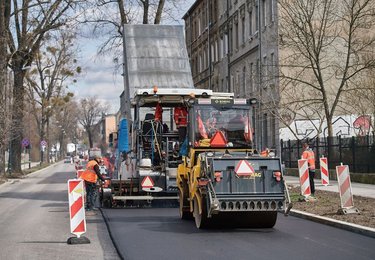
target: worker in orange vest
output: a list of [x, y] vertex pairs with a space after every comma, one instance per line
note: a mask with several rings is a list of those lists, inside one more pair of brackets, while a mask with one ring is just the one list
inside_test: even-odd
[[183, 142], [184, 142], [187, 132], [187, 121], [188, 113], [186, 107], [175, 107], [174, 112], [174, 118], [176, 126], [178, 130], [179, 135], [179, 139], [180, 147]]
[[81, 174], [80, 178], [84, 180], [85, 181], [86, 193], [86, 203], [85, 208], [88, 212], [89, 211], [96, 209], [95, 207], [96, 197], [97, 192], [96, 185], [98, 178], [104, 181], [104, 179], [101, 175], [100, 173], [99, 164], [101, 161], [101, 157], [99, 156], [95, 156], [94, 159], [90, 160], [87, 164], [86, 166], [86, 170]]
[[260, 156], [263, 157], [268, 157], [269, 155], [270, 150], [267, 148], [264, 149], [264, 150], [260, 152]]
[[315, 195], [315, 187], [314, 183], [315, 169], [315, 155], [313, 150], [309, 147], [308, 143], [304, 142], [302, 146], [303, 148], [302, 159], [306, 159], [308, 163], [309, 173], [309, 180], [310, 184], [311, 196], [314, 197]]

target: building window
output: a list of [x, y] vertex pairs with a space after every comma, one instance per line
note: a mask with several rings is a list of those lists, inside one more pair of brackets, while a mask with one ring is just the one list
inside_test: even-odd
[[219, 59], [221, 60], [223, 58], [224, 54], [224, 43], [223, 36], [221, 36], [220, 39], [220, 46]]
[[262, 0], [262, 15], [263, 27], [266, 27], [267, 23], [267, 0]]
[[245, 42], [245, 18], [243, 15], [242, 20], [242, 25], [241, 23], [242, 28], [242, 32], [241, 37], [242, 39], [241, 43], [244, 44]]
[[275, 20], [275, 0], [270, 0], [270, 4], [269, 8], [270, 10], [269, 12], [270, 16], [269, 14], [270, 23], [273, 23]]
[[229, 30], [229, 53], [232, 53], [233, 51], [233, 31], [232, 26]]
[[201, 17], [198, 17], [198, 38], [201, 34]]
[[220, 60], [218, 58], [218, 54], [219, 48], [218, 41], [216, 38], [215, 43], [215, 61], [216, 61]]
[[249, 13], [249, 36], [252, 36], [253, 34], [253, 13], [251, 10]]
[[272, 77], [272, 81], [274, 79], [275, 75], [275, 69], [276, 65], [275, 67], [274, 53], [271, 53], [270, 56], [270, 77]]
[[255, 11], [255, 33], [259, 31], [259, 21], [260, 23], [259, 18], [259, 8], [258, 4], [256, 4]]
[[224, 35], [224, 54], [228, 54], [228, 35], [226, 32]]
[[212, 43], [211, 46], [211, 62], [214, 62], [215, 60], [215, 56], [214, 43]]
[[238, 23], [235, 23], [235, 37], [234, 35], [235, 40], [235, 44], [236, 50], [238, 50], [239, 44], [239, 30], [238, 26], [239, 27]]
[[263, 58], [263, 67], [262, 71], [264, 79], [267, 81], [268, 71], [267, 58], [266, 54]]
[[250, 71], [249, 75], [250, 75], [249, 81], [251, 94], [253, 94], [255, 92], [254, 87], [254, 64], [252, 63], [250, 63], [250, 69], [249, 73]]
[[264, 114], [263, 117], [263, 124], [262, 128], [263, 132], [263, 141], [264, 141], [263, 143], [264, 145], [263, 149], [267, 147], [268, 147], [268, 119], [267, 114]]
[[244, 65], [242, 73], [242, 93], [243, 97], [246, 97], [247, 96], [246, 93], [247, 95], [246, 90], [246, 68]]
[[276, 125], [275, 112], [273, 112], [271, 117], [270, 128], [271, 144], [271, 148], [276, 148]]

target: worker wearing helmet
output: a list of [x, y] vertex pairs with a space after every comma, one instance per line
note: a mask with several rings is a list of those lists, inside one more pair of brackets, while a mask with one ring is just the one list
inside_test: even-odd
[[88, 211], [95, 209], [96, 193], [96, 183], [99, 177], [103, 182], [104, 180], [100, 173], [99, 164], [101, 162], [101, 158], [100, 156], [96, 156], [91, 160], [87, 163], [86, 170], [81, 174], [80, 178], [84, 180], [85, 181], [86, 193], [86, 202], [85, 209]]

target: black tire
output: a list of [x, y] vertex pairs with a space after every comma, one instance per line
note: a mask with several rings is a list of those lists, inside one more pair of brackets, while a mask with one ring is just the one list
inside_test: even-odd
[[204, 229], [209, 227], [209, 221], [207, 215], [207, 207], [206, 202], [203, 198], [201, 201], [202, 209], [201, 215], [199, 212], [199, 206], [197, 197], [195, 197], [194, 200], [194, 216], [196, 227], [199, 229]]

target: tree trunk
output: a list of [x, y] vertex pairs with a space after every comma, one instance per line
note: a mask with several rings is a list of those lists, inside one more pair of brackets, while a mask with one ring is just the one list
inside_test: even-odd
[[0, 4], [0, 175], [5, 172], [5, 158], [6, 134], [5, 136], [6, 130], [5, 128], [6, 124], [6, 112], [5, 114], [6, 106], [6, 93], [5, 89], [7, 85], [7, 47], [5, 25], [5, 16], [2, 14], [5, 14], [5, 1], [1, 1]]
[[155, 17], [154, 24], [160, 24], [161, 20], [161, 18], [164, 6], [165, 0], [159, 0], [159, 2]]
[[92, 148], [93, 148], [93, 143], [92, 134], [90, 130], [88, 130], [87, 133], [89, 141], [89, 147]]
[[21, 155], [22, 149], [21, 145], [23, 132], [23, 123], [22, 125], [24, 106], [24, 85], [23, 85], [25, 73], [22, 69], [23, 64], [19, 61], [24, 59], [15, 55], [14, 59], [14, 63], [12, 68], [14, 75], [13, 98], [12, 115], [12, 119], [10, 133], [11, 133], [10, 150], [10, 156], [11, 168], [13, 172], [22, 173], [21, 164]]
[[144, 9], [143, 16], [143, 24], [148, 24], [149, 7], [149, 1], [147, 0], [143, 0], [145, 1], [142, 1]]

